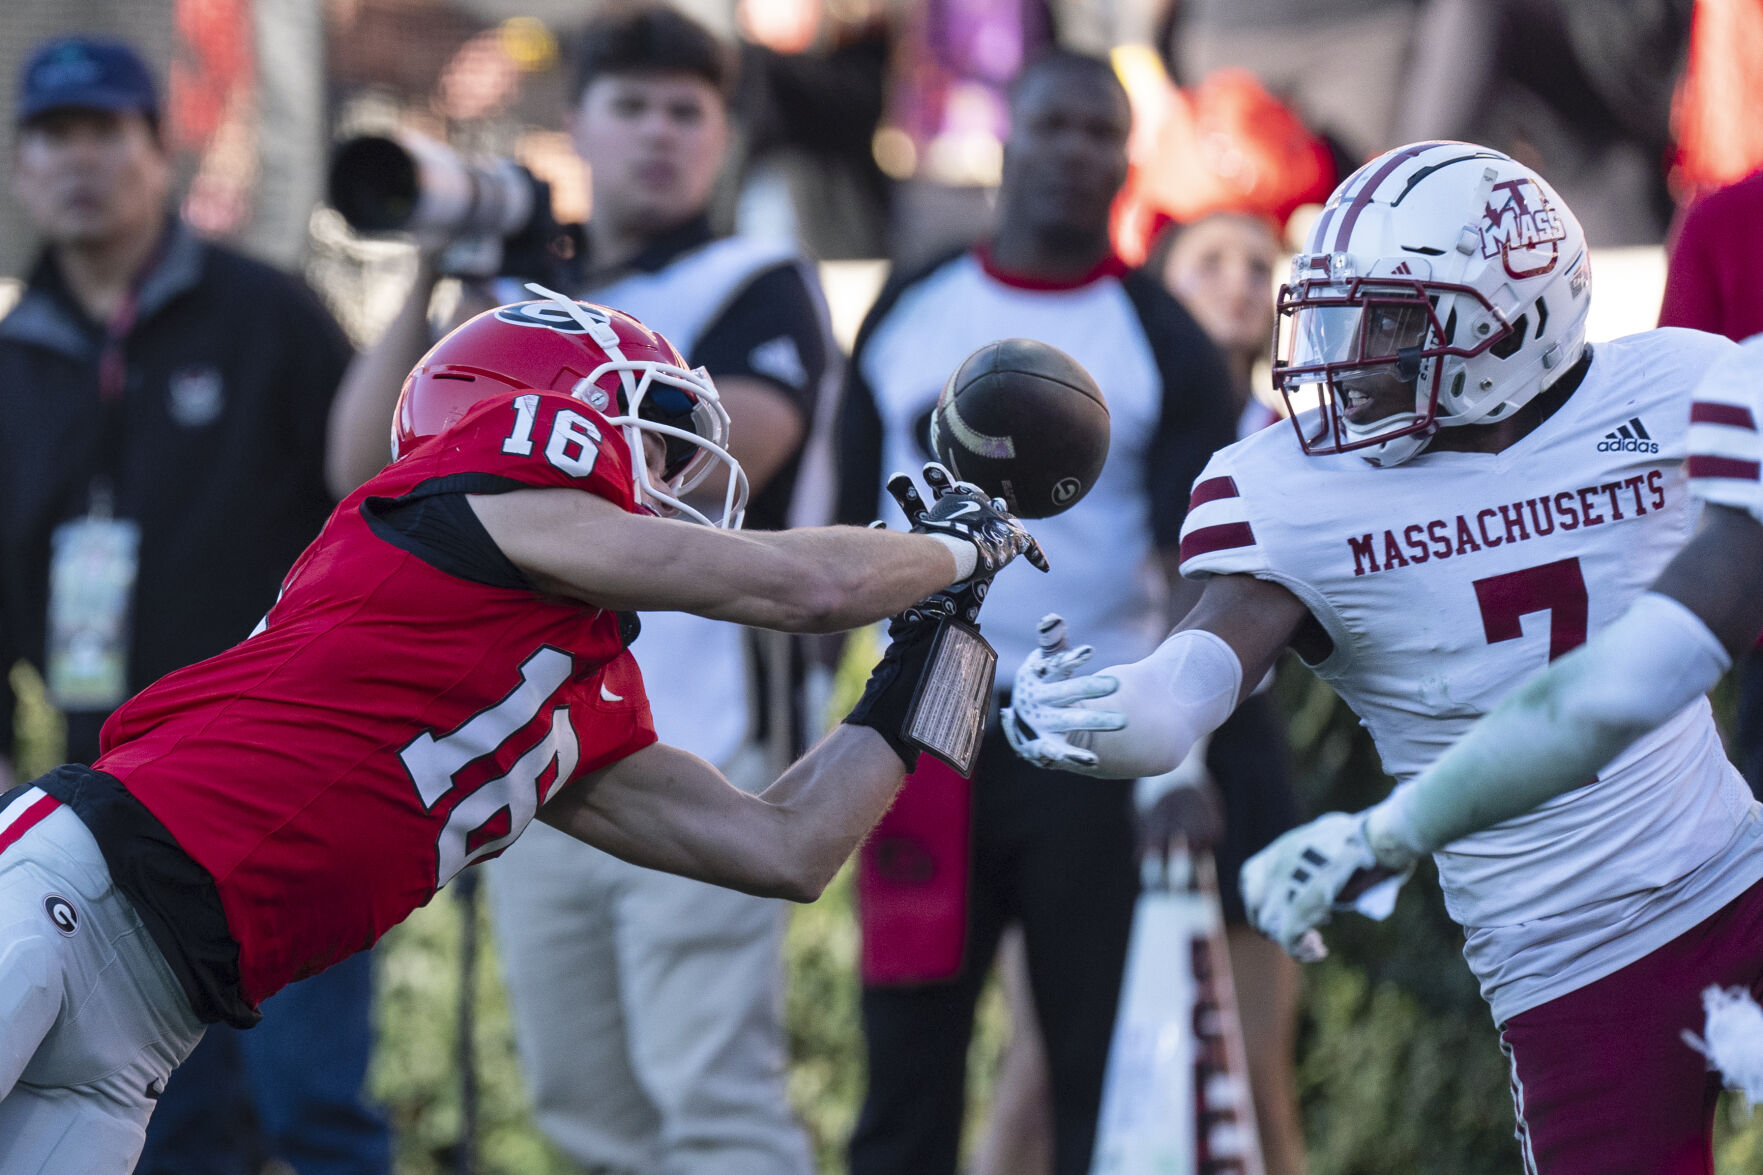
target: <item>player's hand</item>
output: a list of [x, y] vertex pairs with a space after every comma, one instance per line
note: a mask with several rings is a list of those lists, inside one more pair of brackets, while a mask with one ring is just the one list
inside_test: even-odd
[[1397, 891], [1412, 873], [1415, 859], [1380, 861], [1366, 839], [1364, 813], [1330, 812], [1288, 832], [1251, 857], [1241, 868], [1240, 887], [1249, 921], [1299, 962], [1315, 962], [1328, 954], [1317, 928], [1328, 922], [1336, 911], [1351, 909], [1377, 919], [1386, 918], [1393, 908]]
[[933, 494], [933, 502], [928, 507], [910, 476], [899, 472], [890, 477], [887, 487], [906, 516], [913, 533], [942, 535], [972, 543], [977, 557], [973, 578], [993, 576], [1019, 554], [1044, 573], [1050, 566], [1032, 536], [1015, 516], [1009, 513], [1002, 499], [989, 497], [975, 484], [956, 481], [944, 466], [934, 461], [923, 466], [923, 477]]
[[1118, 730], [1126, 726], [1126, 715], [1116, 711], [1087, 708], [1081, 703], [1113, 694], [1119, 686], [1115, 679], [1105, 675], [1073, 677], [1074, 672], [1090, 659], [1094, 651], [1089, 645], [1068, 649], [1065, 621], [1056, 614], [1049, 614], [1040, 621], [1038, 646], [1015, 672], [1010, 706], [1003, 711], [1002, 721], [1007, 740], [1019, 756], [1038, 767], [1096, 775], [1097, 756], [1083, 745], [1084, 732]]

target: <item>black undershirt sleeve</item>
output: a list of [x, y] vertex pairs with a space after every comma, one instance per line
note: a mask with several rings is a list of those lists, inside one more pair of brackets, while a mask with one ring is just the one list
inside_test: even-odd
[[762, 379], [776, 387], [798, 410], [806, 422], [812, 415], [821, 382], [831, 358], [815, 296], [807, 287], [799, 265], [785, 262], [759, 274], [733, 299], [694, 346], [689, 361], [708, 370], [714, 379], [730, 376], [747, 376]]
[[531, 486], [509, 479], [481, 474], [461, 474], [427, 481], [400, 498], [368, 498], [362, 505], [363, 514], [375, 535], [446, 573], [479, 584], [513, 590], [535, 590], [530, 580], [499, 550], [466, 499], [467, 494], [499, 493]]

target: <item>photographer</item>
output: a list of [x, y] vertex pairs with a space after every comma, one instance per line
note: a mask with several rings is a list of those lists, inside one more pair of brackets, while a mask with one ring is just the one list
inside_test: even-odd
[[[519, 1046], [541, 1129], [570, 1157], [596, 1171], [803, 1175], [812, 1170], [805, 1139], [791, 1114], [785, 1089], [779, 955], [785, 915], [781, 905], [630, 866], [545, 828], [536, 828], [491, 868], [491, 892]], [[775, 247], [713, 234], [707, 211], [729, 147], [730, 54], [706, 29], [667, 8], [643, 6], [594, 19], [581, 36], [569, 129], [576, 149], [591, 166], [593, 216], [586, 226], [585, 280], [570, 293], [627, 311], [674, 341], [691, 365], [707, 368], [732, 419], [731, 448], [752, 483], [747, 528], [783, 527], [805, 439], [835, 357], [814, 275], [808, 264]], [[647, 613], [633, 652], [648, 682], [658, 731], [749, 787], [770, 777], [753, 735], [758, 714], [745, 633], [731, 625], [679, 613]], [[429, 345], [426, 310], [438, 271], [438, 244], [428, 247], [411, 297], [385, 337], [350, 369], [344, 395], [358, 401], [355, 467], [332, 467], [344, 479], [385, 461], [384, 426], [402, 378]], [[471, 306], [528, 298], [515, 279], [466, 289]]]

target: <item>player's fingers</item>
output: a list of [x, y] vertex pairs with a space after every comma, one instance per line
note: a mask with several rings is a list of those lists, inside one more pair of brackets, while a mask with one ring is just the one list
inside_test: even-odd
[[895, 473], [888, 479], [887, 488], [905, 515], [909, 523], [915, 524], [927, 511], [925, 503], [910, 475], [903, 473]]
[[1067, 638], [1067, 627], [1062, 615], [1051, 613], [1043, 616], [1037, 626], [1038, 644], [1041, 650], [1050, 654], [1064, 650]]
[[1098, 674], [1059, 680], [1048, 680], [1037, 692], [1034, 700], [1045, 705], [1056, 707], [1068, 706], [1072, 703], [1110, 696], [1118, 690], [1118, 680], [1110, 675]]
[[1267, 893], [1268, 870], [1266, 856], [1259, 852], [1247, 859], [1239, 871], [1238, 883], [1248, 920], [1259, 929], [1260, 919]]
[[1285, 949], [1296, 960], [1302, 963], [1316, 963], [1327, 957], [1328, 951], [1320, 932], [1313, 928], [1307, 930]]
[[955, 481], [943, 465], [935, 461], [926, 463], [923, 469], [923, 476], [925, 481], [931, 488], [935, 497], [939, 499], [951, 491], [955, 485]]
[[1095, 765], [1095, 757], [1089, 753], [1073, 746], [1056, 733], [1048, 732], [1034, 740], [1035, 764], [1045, 769], [1081, 772]]
[[1081, 731], [1112, 731], [1124, 729], [1128, 723], [1123, 712], [1075, 707], [1060, 708], [1049, 715], [1041, 722], [1045, 729], [1062, 733]]
[[1050, 564], [1036, 541], [1031, 537], [1028, 542], [1024, 554], [1032, 566], [1043, 572], [1050, 572]]
[[1091, 660], [1094, 651], [1092, 646], [1084, 645], [1073, 649], [1058, 653], [1049, 658], [1047, 677], [1058, 680], [1070, 677], [1079, 668]]

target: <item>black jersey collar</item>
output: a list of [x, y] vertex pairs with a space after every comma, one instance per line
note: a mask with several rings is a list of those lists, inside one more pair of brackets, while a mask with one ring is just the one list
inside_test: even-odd
[[[683, 254], [715, 239], [708, 213], [702, 213], [654, 237], [635, 255], [616, 268], [617, 273], [637, 272], [654, 273], [665, 269]], [[596, 261], [590, 248], [586, 259], [592, 285], [602, 285], [612, 274], [595, 274]]]

